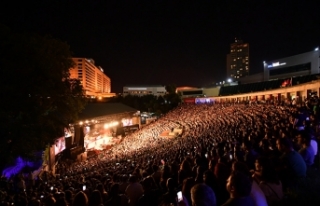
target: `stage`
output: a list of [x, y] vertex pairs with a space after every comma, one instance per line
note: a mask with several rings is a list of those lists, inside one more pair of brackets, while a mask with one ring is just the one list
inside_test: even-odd
[[171, 131], [163, 131], [160, 135], [160, 137], [163, 137], [172, 138], [180, 136], [182, 133], [182, 129], [178, 128], [175, 128]]

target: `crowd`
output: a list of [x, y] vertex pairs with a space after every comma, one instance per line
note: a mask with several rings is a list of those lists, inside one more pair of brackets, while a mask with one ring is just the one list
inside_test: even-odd
[[[53, 206], [58, 205], [83, 206], [119, 206], [123, 205], [136, 206], [159, 205], [163, 206], [170, 205], [195, 205], [199, 206], [222, 205], [245, 205], [250, 206], [281, 205], [284, 198], [284, 193], [287, 189], [296, 185], [299, 180], [307, 177], [309, 172], [316, 169], [318, 148], [317, 142], [318, 124], [317, 112], [303, 105], [245, 104], [234, 103], [230, 104], [202, 104], [198, 105], [184, 104], [179, 106], [156, 121], [129, 135], [120, 143], [82, 162], [64, 161], [57, 164], [55, 173], [43, 172], [37, 177], [20, 174], [8, 179], [2, 178], [0, 184], [0, 193], [1, 205], [40, 205]], [[181, 136], [174, 138], [161, 137], [161, 133], [179, 127], [184, 129]]]

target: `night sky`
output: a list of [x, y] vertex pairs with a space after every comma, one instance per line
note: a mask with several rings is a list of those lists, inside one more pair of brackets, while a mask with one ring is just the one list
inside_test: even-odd
[[26, 1], [2, 0], [0, 8], [0, 22], [17, 32], [24, 31], [33, 32], [43, 35], [50, 35], [68, 43], [74, 56], [92, 58], [101, 66], [112, 81], [112, 92], [121, 92], [124, 85], [159, 85], [174, 84], [178, 86], [206, 86], [216, 81], [223, 81], [226, 77], [226, 56], [235, 37], [241, 38], [250, 44], [250, 74], [261, 72], [263, 68], [262, 62], [285, 57], [313, 50], [320, 42], [320, 3], [308, 1], [264, 1], [260, 0], [248, 1], [243, 0], [225, 1], [162, 1], [152, 0], [144, 1], [132, 0], [128, 1], [114, 0], [32, 0]]

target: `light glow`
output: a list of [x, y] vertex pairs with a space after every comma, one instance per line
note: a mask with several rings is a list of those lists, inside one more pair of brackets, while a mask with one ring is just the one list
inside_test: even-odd
[[283, 63], [277, 62], [275, 62], [271, 64], [266, 67], [271, 68], [281, 66], [286, 65], [286, 62], [281, 62]]
[[147, 88], [137, 87], [135, 88], [128, 88], [128, 90], [147, 90]]

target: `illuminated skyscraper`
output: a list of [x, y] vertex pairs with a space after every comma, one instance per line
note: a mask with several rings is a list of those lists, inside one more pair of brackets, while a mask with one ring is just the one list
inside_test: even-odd
[[238, 79], [245, 76], [248, 76], [250, 71], [249, 66], [249, 44], [247, 43], [243, 43], [243, 41], [235, 38], [235, 42], [230, 45], [230, 54], [227, 55], [227, 78], [230, 78], [234, 80]]
[[93, 59], [83, 58], [72, 58], [75, 63], [75, 67], [70, 69], [70, 78], [80, 79], [87, 96], [96, 97], [107, 97], [114, 96], [114, 94], [109, 92], [111, 92], [111, 81], [109, 77], [105, 74], [103, 70], [100, 66], [96, 66], [94, 61]]

